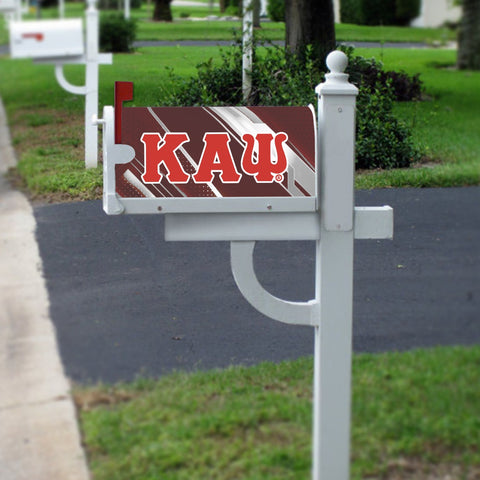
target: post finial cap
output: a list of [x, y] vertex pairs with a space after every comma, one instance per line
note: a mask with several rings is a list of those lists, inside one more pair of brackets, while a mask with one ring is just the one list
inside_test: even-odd
[[344, 73], [345, 70], [348, 64], [348, 58], [344, 52], [337, 50], [332, 52], [327, 56], [326, 60], [326, 64], [329, 70], [334, 74], [340, 73]]

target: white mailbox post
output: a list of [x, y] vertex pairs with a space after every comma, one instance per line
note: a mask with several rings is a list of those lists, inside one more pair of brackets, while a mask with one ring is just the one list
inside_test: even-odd
[[[353, 278], [353, 239], [384, 239], [393, 237], [393, 210], [389, 207], [354, 207], [354, 160], [356, 87], [348, 82], [346, 55], [336, 50], [327, 57], [328, 72], [325, 82], [318, 86], [318, 131], [307, 107], [206, 107], [197, 115], [203, 115], [190, 131], [186, 126], [197, 113], [194, 109], [122, 108], [122, 102], [133, 98], [132, 84], [119, 84], [115, 96], [115, 108], [105, 106], [103, 120], [104, 178], [104, 209], [109, 214], [132, 213], [165, 213], [165, 239], [173, 241], [231, 241], [231, 270], [242, 295], [261, 313], [280, 322], [313, 327], [315, 340], [314, 359], [312, 480], [349, 480]], [[253, 251], [257, 240], [312, 240], [316, 242], [316, 277], [315, 298], [307, 302], [290, 302], [273, 296], [257, 281], [253, 261]]]
[[[98, 115], [98, 100], [99, 64], [112, 64], [112, 53], [99, 53], [99, 13], [95, 5], [97, 0], [88, 0], [88, 7], [86, 11], [86, 40], [84, 40], [82, 19], [42, 20], [38, 21], [10, 22], [10, 52], [12, 58], [32, 58], [38, 63], [54, 64], [56, 78], [61, 87], [72, 94], [85, 95], [85, 167], [90, 168], [97, 166], [98, 148], [98, 129], [96, 124], [92, 124], [92, 119]], [[65, 78], [63, 70], [65, 64], [80, 64], [85, 65], [85, 84], [81, 86], [72, 85]]]
[[246, 103], [251, 95], [252, 81], [253, 55], [253, 4], [252, 0], [244, 0], [243, 5], [242, 36], [242, 91], [243, 99]]

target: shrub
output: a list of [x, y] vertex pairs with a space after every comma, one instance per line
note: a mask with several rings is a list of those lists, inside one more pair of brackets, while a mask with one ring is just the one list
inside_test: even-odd
[[58, 6], [59, 3], [58, 0], [42, 0], [41, 5], [42, 8], [53, 7]]
[[132, 19], [125, 19], [122, 13], [102, 15], [100, 19], [100, 36], [99, 38], [101, 50], [115, 53], [118, 52], [129, 52], [133, 50], [133, 45], [136, 35], [136, 22]]
[[418, 16], [420, 11], [420, 0], [341, 0], [341, 18], [343, 23], [351, 23], [361, 25], [407, 25], [410, 21]]
[[391, 25], [395, 24], [395, 0], [360, 0], [361, 9], [361, 13], [364, 25]]
[[174, 91], [170, 93], [162, 103], [165, 105], [186, 106], [229, 105], [235, 105], [241, 103], [242, 99], [242, 93], [241, 89], [242, 81], [242, 49], [236, 48], [229, 51], [221, 51], [221, 65], [215, 65], [212, 58], [197, 65], [197, 76], [185, 80], [184, 78], [175, 76], [173, 71], [169, 71], [173, 81], [172, 83], [177, 85]]
[[[318, 60], [313, 58], [312, 50], [307, 48], [305, 62], [301, 62], [295, 55], [277, 46], [270, 46], [263, 56], [259, 56], [254, 48], [254, 66], [252, 74], [252, 92], [248, 104], [259, 105], [304, 105], [315, 101], [314, 87], [323, 80], [323, 72], [319, 65]], [[242, 92], [242, 47], [239, 43], [237, 47], [221, 52], [221, 64], [215, 64], [212, 59], [197, 65], [197, 77], [186, 80], [176, 77], [172, 74], [173, 80], [178, 86], [165, 101], [170, 105], [237, 105], [243, 103]]]
[[394, 99], [398, 101], [409, 101], [421, 99], [423, 84], [420, 78], [419, 74], [411, 76], [402, 71], [384, 71], [382, 64], [373, 58], [369, 59], [359, 56], [354, 55], [353, 47], [345, 47], [341, 49], [346, 53], [349, 58], [349, 63], [346, 71], [350, 76], [350, 81], [356, 85], [373, 93], [378, 86], [392, 88]]
[[240, 0], [227, 0], [226, 14], [237, 16], [242, 16], [242, 1]]
[[396, 8], [395, 12], [396, 22], [397, 25], [407, 25], [415, 18], [419, 16], [420, 12], [421, 0], [396, 0]]
[[353, 24], [362, 25], [364, 22], [361, 9], [360, 0], [341, 0], [340, 7], [340, 15], [342, 23], [349, 23]]
[[272, 21], [279, 22], [285, 22], [285, 0], [269, 0], [267, 7], [267, 12], [268, 16]]
[[[101, 10], [123, 10], [124, 6], [124, 0], [98, 0], [98, 8]], [[141, 8], [142, 0], [130, 0], [130, 6], [132, 9], [136, 9]]]
[[408, 129], [392, 114], [393, 98], [392, 91], [387, 87], [379, 86], [373, 93], [365, 90], [360, 90], [357, 100], [356, 149], [356, 169], [371, 169], [382, 168], [386, 169], [397, 168], [404, 168], [419, 160], [421, 156], [414, 146]]
[[[381, 70], [381, 65], [373, 59], [369, 60], [354, 56], [351, 50], [350, 55], [354, 60], [350, 66], [352, 79], [359, 85], [356, 132], [357, 136], [356, 149], [357, 153], [356, 166], [361, 169], [382, 168], [397, 168], [408, 167], [410, 163], [419, 159], [420, 155], [414, 148], [408, 129], [394, 117], [392, 109], [395, 95], [392, 85], [392, 71], [386, 79], [378, 75]], [[323, 80], [324, 73], [323, 67], [313, 55], [311, 49], [307, 49], [306, 60], [302, 62], [292, 54], [279, 47], [269, 47], [263, 56], [254, 55], [254, 66], [252, 74], [252, 93], [248, 103], [255, 105], [305, 105], [316, 102], [314, 88]], [[240, 45], [227, 51], [222, 51], [220, 64], [215, 64], [212, 59], [197, 66], [197, 77], [186, 80], [173, 75], [177, 88], [161, 103], [169, 105], [238, 105], [244, 103], [242, 97], [242, 49]], [[370, 69], [374, 72], [367, 82], [365, 72]]]

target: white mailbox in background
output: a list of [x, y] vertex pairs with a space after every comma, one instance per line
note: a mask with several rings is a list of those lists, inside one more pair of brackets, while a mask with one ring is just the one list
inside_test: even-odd
[[19, 21], [14, 21], [10, 23], [10, 53], [12, 58], [52, 59], [59, 58], [65, 59], [65, 58], [82, 56], [85, 52], [82, 19], [63, 19], [61, 20]]
[[[10, 52], [12, 58], [31, 58], [38, 63], [51, 64], [55, 65], [55, 76], [60, 86], [70, 93], [85, 96], [85, 168], [97, 167], [98, 145], [98, 126], [92, 123], [92, 118], [98, 117], [99, 64], [112, 64], [112, 53], [99, 53], [99, 13], [96, 7], [96, 0], [87, 0], [88, 7], [85, 13], [86, 32], [84, 37], [82, 19], [64, 19], [20, 22], [16, 21], [9, 22], [10, 36]], [[72, 85], [64, 76], [63, 67], [70, 64], [85, 65], [85, 85]], [[0, 0], [0, 2], [7, 2], [13, 0]]]
[[0, 13], [12, 13], [16, 11], [17, 9], [17, 1], [15, 0], [0, 0]]
[[13, 19], [19, 20], [21, 19], [22, 9], [21, 0], [0, 0], [0, 14], [4, 14], [8, 21], [15, 20]]

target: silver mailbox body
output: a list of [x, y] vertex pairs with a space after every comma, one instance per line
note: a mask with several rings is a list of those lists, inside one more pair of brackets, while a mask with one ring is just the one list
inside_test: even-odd
[[85, 50], [84, 43], [82, 21], [81, 19], [63, 19], [59, 20], [47, 20], [15, 22], [10, 22], [10, 53], [12, 58], [31, 58], [35, 59], [48, 58], [57, 58], [74, 57], [83, 55]]

